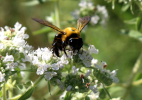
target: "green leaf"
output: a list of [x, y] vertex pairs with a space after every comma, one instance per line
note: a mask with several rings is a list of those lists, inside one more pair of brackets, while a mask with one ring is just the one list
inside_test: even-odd
[[106, 97], [106, 93], [103, 88], [102, 90], [101, 88], [99, 96], [101, 99], [105, 99]]
[[91, 99], [87, 96], [85, 96], [85, 100], [89, 100]]
[[35, 0], [31, 1], [28, 1], [21, 4], [21, 5], [26, 6], [34, 6], [39, 4], [39, 1]]
[[52, 29], [50, 27], [46, 27], [45, 29], [45, 27], [41, 29], [33, 32], [33, 35], [37, 35], [50, 32]]
[[15, 70], [17, 71], [17, 75], [21, 78], [20, 68], [18, 66]]
[[124, 4], [122, 7], [121, 11], [122, 9], [122, 13], [123, 12], [127, 11], [130, 6], [130, 4]]
[[137, 19], [136, 28], [138, 31], [141, 29], [142, 21], [142, 17], [140, 15]]
[[0, 91], [0, 99], [2, 96], [2, 91]]
[[51, 92], [50, 89], [51, 91], [50, 85], [50, 81], [48, 81], [48, 90], [50, 93], [51, 96]]
[[137, 22], [137, 18], [133, 18], [133, 19], [123, 21], [126, 23], [129, 24], [136, 24]]
[[124, 29], [120, 30], [121, 35], [122, 34], [125, 34], [129, 36], [137, 39], [141, 41], [142, 43], [142, 33], [139, 32], [134, 30], [125, 30]]
[[29, 98], [32, 94], [35, 88], [36, 87], [33, 87], [30, 89], [19, 98], [18, 100], [25, 100]]
[[72, 96], [71, 95], [72, 93], [71, 92], [67, 92], [65, 96], [64, 100], [71, 100]]
[[21, 90], [25, 87], [22, 85], [17, 85], [18, 89]]
[[43, 1], [42, 0], [38, 0], [40, 4], [43, 4]]
[[130, 5], [130, 9], [132, 14], [134, 14], [133, 10], [133, 6], [131, 1]]
[[56, 94], [57, 95], [59, 95], [63, 93], [64, 91], [63, 90], [59, 90]]
[[32, 85], [34, 83], [31, 81], [29, 81], [24, 84], [24, 85], [26, 88]]
[[136, 80], [134, 81], [138, 80], [142, 78], [142, 73], [138, 73], [135, 78], [134, 80]]

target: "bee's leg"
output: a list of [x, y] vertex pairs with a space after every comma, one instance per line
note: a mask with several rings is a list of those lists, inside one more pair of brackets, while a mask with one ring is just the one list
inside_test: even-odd
[[66, 51], [65, 50], [66, 44], [64, 40], [62, 43], [62, 49], [67, 57], [68, 57]]
[[66, 52], [65, 49], [65, 47], [63, 50], [66, 56], [67, 57], [68, 57]]
[[53, 48], [52, 46], [52, 52], [54, 56], [54, 52], [56, 56], [60, 57], [59, 54], [59, 50], [57, 46], [57, 42], [56, 42], [52, 44]]

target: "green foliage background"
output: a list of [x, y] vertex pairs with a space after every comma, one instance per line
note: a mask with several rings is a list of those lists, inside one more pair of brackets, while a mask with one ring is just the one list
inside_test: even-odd
[[[101, 61], [106, 61], [108, 65], [108, 69], [112, 70], [114, 69], [118, 69], [117, 74], [118, 72], [117, 76], [119, 79], [121, 84], [127, 81], [131, 73], [133, 67], [142, 49], [142, 43], [136, 39], [123, 34], [120, 34], [120, 30], [123, 29], [127, 29], [136, 30], [136, 26], [134, 25], [129, 25], [124, 22], [125, 20], [129, 20], [134, 18], [138, 15], [138, 11], [136, 6], [135, 9], [136, 9], [133, 15], [130, 10], [129, 8], [126, 12], [122, 12], [121, 7], [122, 9], [122, 4], [115, 3], [115, 8], [113, 11], [111, 3], [107, 3], [106, 1], [100, 0], [92, 0], [95, 6], [96, 5], [102, 5], [106, 6], [107, 9], [109, 14], [109, 19], [105, 27], [100, 25], [99, 25], [88, 27], [87, 31], [85, 32], [86, 36], [86, 40], [85, 42], [89, 44], [95, 45], [96, 48], [99, 49], [99, 54], [95, 55], [94, 53], [93, 57]], [[46, 16], [50, 16], [50, 12], [54, 12], [54, 9], [55, 1], [51, 0], [42, 4], [32, 5], [25, 5], [25, 2], [32, 1], [30, 0], [0, 0], [0, 27], [8, 26], [13, 27], [14, 25], [17, 21], [27, 28], [27, 32], [30, 36], [31, 37], [27, 40], [29, 44], [34, 46], [34, 49], [37, 49], [39, 47], [51, 47], [51, 42], [52, 40], [46, 31], [44, 34], [34, 35], [33, 32], [38, 30], [44, 27], [43, 25], [37, 23], [30, 18], [36, 18], [45, 19]], [[70, 26], [76, 27], [77, 26], [70, 23], [67, 23], [67, 21], [73, 19], [70, 13], [76, 9], [79, 9], [78, 4], [81, 1], [77, 0], [60, 0], [59, 4], [60, 6], [60, 15], [61, 29], [63, 29], [69, 26]], [[39, 87], [37, 87], [35, 92], [34, 90], [33, 97], [28, 100], [31, 100], [33, 98], [36, 100], [40, 100], [49, 96], [47, 84], [43, 79]], [[133, 87], [129, 94], [127, 98], [127, 100], [141, 100], [142, 96], [142, 90], [141, 92], [142, 85], [138, 85], [140, 86]], [[117, 97], [121, 96], [123, 92], [123, 88], [117, 87], [115, 86], [109, 90], [111, 96], [113, 97]], [[24, 78], [27, 80], [26, 78], [34, 80], [39, 76], [36, 75], [27, 73], [27, 76]], [[51, 95], [51, 96], [50, 100], [54, 100], [58, 98], [59, 95], [55, 96], [56, 95]], [[142, 32], [142, 30], [139, 31]], [[52, 94], [52, 90], [51, 93]]]

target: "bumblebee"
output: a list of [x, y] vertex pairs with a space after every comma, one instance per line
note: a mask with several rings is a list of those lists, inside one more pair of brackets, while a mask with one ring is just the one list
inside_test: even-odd
[[54, 25], [47, 21], [41, 20], [42, 19], [33, 18], [31, 18], [39, 23], [49, 27], [59, 32], [55, 35], [52, 45], [52, 50], [53, 54], [54, 54], [59, 57], [60, 56], [59, 53], [60, 49], [62, 52], [63, 50], [67, 57], [67, 54], [65, 50], [66, 50], [66, 46], [69, 45], [71, 49], [74, 52], [72, 53], [79, 52], [80, 49], [83, 45], [83, 40], [82, 40], [80, 32], [81, 32], [83, 28], [87, 25], [91, 18], [90, 16], [85, 16], [87, 17], [80, 18], [78, 19], [77, 24], [77, 29], [73, 27], [68, 27], [63, 30], [60, 29]]

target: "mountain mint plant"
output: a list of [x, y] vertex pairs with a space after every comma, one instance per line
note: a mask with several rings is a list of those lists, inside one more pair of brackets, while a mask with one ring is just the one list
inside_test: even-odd
[[[32, 91], [33, 93], [34, 89], [41, 80], [44, 79], [50, 83], [50, 86], [58, 86], [61, 90], [63, 94], [61, 95], [59, 99], [69, 99], [74, 100], [86, 98], [92, 99], [96, 99], [99, 98], [99, 89], [104, 87], [102, 86], [109, 86], [114, 82], [119, 82], [119, 80], [116, 76], [117, 70], [115, 70], [111, 71], [107, 69], [107, 63], [103, 61], [99, 61], [91, 56], [92, 53], [98, 54], [99, 50], [95, 48], [95, 46], [94, 45], [90, 45], [88, 49], [89, 50], [82, 49], [77, 53], [73, 53], [72, 51], [66, 50], [68, 56], [62, 53], [61, 57], [56, 57], [56, 56], [52, 54], [51, 49], [46, 47], [44, 48], [40, 48], [40, 46], [37, 50], [33, 50], [33, 47], [29, 45], [26, 41], [29, 37], [29, 35], [25, 33], [26, 27], [22, 27], [22, 25], [21, 24], [17, 22], [14, 26], [14, 28], [9, 28], [11, 27], [5, 26], [3, 29], [1, 26], [0, 35], [0, 82], [2, 94], [1, 98], [4, 100], [13, 98], [15, 100], [15, 99], [24, 100], [32, 96]], [[28, 71], [26, 70], [36, 73], [40, 77], [35, 83], [31, 82], [32, 83], [30, 87], [26, 88], [25, 92], [23, 92], [17, 96], [13, 97], [14, 96], [7, 96], [7, 92], [8, 90], [10, 94], [10, 88], [6, 87], [9, 86], [9, 82], [14, 76], [24, 77], [24, 71]], [[17, 87], [19, 82], [16, 82], [12, 81], [15, 83], [11, 83], [14, 89], [17, 84]]]

